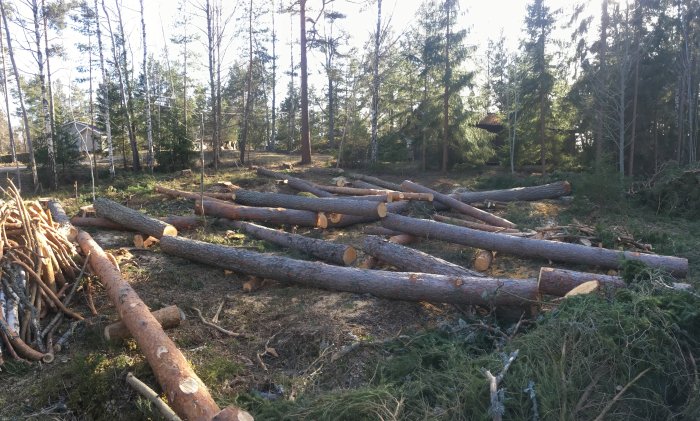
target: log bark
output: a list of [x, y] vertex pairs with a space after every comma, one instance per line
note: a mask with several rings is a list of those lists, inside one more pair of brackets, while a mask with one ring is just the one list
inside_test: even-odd
[[[383, 188], [377, 185], [369, 183], [359, 180], [351, 180], [350, 183], [351, 186], [356, 188], [369, 189], [381, 190]], [[344, 185], [348, 185], [347, 183]]]
[[[212, 420], [221, 412], [209, 393], [204, 383], [197, 377], [184, 356], [164, 332], [156, 319], [129, 284], [123, 278], [101, 247], [86, 233], [81, 231], [78, 235], [78, 241], [84, 254], [88, 255], [91, 267], [100, 279], [110, 300], [115, 307], [121, 319], [133, 336], [147, 360], [170, 405], [180, 417], [192, 420]], [[236, 420], [252, 420], [252, 417], [246, 412], [234, 407], [233, 415], [227, 419]]]
[[402, 234], [401, 232], [374, 225], [370, 225], [362, 228], [361, 230], [363, 234], [371, 235], [386, 236], [393, 236]]
[[403, 196], [400, 192], [383, 189], [377, 189], [361, 188], [332, 186], [318, 185], [319, 188], [330, 193], [354, 196], [383, 195], [391, 195], [393, 200], [402, 200]]
[[476, 208], [447, 195], [438, 192], [416, 183], [406, 180], [401, 185], [401, 189], [406, 191], [422, 193], [429, 193], [434, 196], [434, 200], [439, 202], [458, 212], [462, 213], [495, 226], [507, 228], [514, 228], [516, 225], [511, 222], [492, 214]]
[[231, 225], [243, 232], [259, 239], [267, 241], [280, 246], [298, 250], [304, 253], [318, 258], [331, 263], [348, 266], [355, 262], [357, 255], [356, 251], [352, 246], [306, 237], [302, 235], [289, 233], [272, 229], [251, 223], [239, 221], [234, 221]]
[[506, 202], [519, 201], [532, 201], [556, 198], [567, 195], [571, 193], [571, 187], [569, 182], [563, 181], [538, 186], [514, 188], [509, 189], [474, 192], [465, 192], [452, 195], [464, 203], [480, 202], [490, 200]]
[[675, 276], [682, 277], [686, 276], [688, 269], [688, 260], [684, 258], [647, 254], [590, 247], [582, 245], [504, 235], [455, 226], [434, 221], [412, 218], [394, 214], [390, 214], [382, 220], [382, 225], [387, 228], [402, 231], [416, 236], [437, 239], [467, 246], [528, 257], [580, 264], [584, 264], [614, 269], [619, 268], [623, 259], [639, 261], [653, 267], [660, 268], [668, 271]]
[[285, 180], [288, 185], [296, 190], [312, 193], [318, 197], [334, 197], [331, 193], [321, 190], [318, 186], [311, 182], [294, 177], [281, 173], [276, 172], [260, 167], [257, 170], [257, 174], [281, 180]]
[[447, 261], [423, 252], [405, 246], [391, 241], [388, 241], [376, 236], [369, 236], [364, 239], [363, 249], [366, 253], [403, 271], [448, 275], [475, 277], [481, 277], [482, 275]]
[[490, 251], [486, 250], [481, 250], [476, 253], [474, 260], [473, 266], [476, 271], [483, 272], [489, 269], [493, 261], [494, 257], [494, 253]]
[[[80, 227], [92, 227], [112, 230], [131, 231], [135, 230], [102, 217], [82, 217], [76, 216], [69, 219], [72, 225]], [[183, 230], [189, 230], [200, 226], [204, 223], [201, 218], [197, 216], [169, 216], [162, 218], [157, 218], [162, 221], [175, 227], [178, 231]]]
[[[150, 312], [163, 329], [169, 329], [177, 327], [180, 325], [181, 321], [185, 320], [185, 314], [176, 305], [172, 305], [152, 312]], [[104, 336], [107, 341], [112, 341], [129, 338], [132, 336], [124, 322], [120, 320], [105, 327], [104, 332]]]
[[440, 275], [432, 274], [379, 271], [336, 266], [318, 262], [301, 261], [281, 256], [269, 255], [227, 246], [218, 245], [177, 237], [164, 237], [161, 241], [161, 250], [166, 253], [202, 263], [250, 275], [287, 282], [293, 282], [312, 287], [357, 293], [369, 293], [379, 297], [411, 301], [425, 301], [477, 305], [519, 306], [539, 298], [535, 279], [520, 280]]
[[94, 205], [97, 215], [107, 218], [126, 227], [132, 228], [139, 232], [150, 235], [156, 238], [160, 238], [168, 235], [173, 236], [177, 235], [177, 229], [173, 226], [162, 221], [149, 217], [138, 211], [129, 208], [108, 199], [98, 197], [95, 200]]
[[295, 209], [319, 212], [337, 213], [349, 215], [365, 216], [381, 218], [387, 214], [386, 204], [369, 201], [334, 198], [313, 198], [293, 195], [274, 193], [265, 193], [247, 190], [237, 190], [236, 202], [246, 205], [255, 206], [283, 207], [290, 209]]
[[396, 200], [392, 195], [388, 195], [370, 195], [348, 196], [335, 196], [340, 199], [347, 200], [357, 200], [372, 201], [379, 202], [390, 203]]
[[468, 221], [461, 219], [449, 217], [441, 215], [435, 214], [432, 218], [437, 221], [446, 223], [465, 227], [483, 231], [504, 233], [509, 234], [520, 233], [520, 231], [516, 229], [512, 229], [506, 228], [480, 223]]
[[376, 177], [361, 174], [353, 173], [345, 173], [348, 177], [365, 182], [370, 183], [377, 186], [391, 190], [398, 191], [402, 191], [399, 185], [395, 183], [389, 182]]
[[293, 225], [324, 228], [328, 227], [328, 222], [324, 213], [320, 213], [303, 210], [263, 207], [253, 207], [230, 204], [214, 201], [205, 200], [203, 209], [201, 201], [197, 201], [195, 207], [195, 211], [198, 215], [203, 213], [207, 215], [235, 220], [251, 220], [280, 225]]
[[[328, 228], [342, 228], [361, 223], [370, 223], [382, 219], [377, 217], [350, 215], [341, 215], [340, 218], [337, 222], [328, 222]], [[387, 212], [391, 212], [396, 213], [404, 211], [409, 207], [410, 203], [409, 201], [399, 201], [386, 204]]]
[[71, 241], [73, 241], [78, 232], [76, 230], [71, 224], [70, 218], [67, 215], [60, 202], [56, 200], [52, 199], [48, 201], [47, 206], [54, 222], [58, 224], [58, 231], [67, 238]]
[[[197, 193], [168, 188], [160, 186], [155, 186], [155, 192], [169, 196], [174, 197], [179, 197], [192, 200], [200, 200], [202, 197], [201, 193]], [[204, 192], [204, 196], [208, 198], [213, 198], [226, 201], [230, 201], [235, 200], [235, 193], [222, 193]]]

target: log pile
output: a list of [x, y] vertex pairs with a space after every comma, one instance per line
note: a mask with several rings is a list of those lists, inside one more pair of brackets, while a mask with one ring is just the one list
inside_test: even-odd
[[64, 227], [65, 221], [55, 222], [49, 211], [36, 201], [24, 201], [15, 187], [11, 185], [5, 193], [5, 200], [0, 201], [0, 265], [1, 269], [0, 302], [0, 351], [0, 366], [4, 357], [20, 358], [32, 361], [52, 362], [54, 358], [54, 347], [59, 340], [56, 335], [64, 318], [76, 321], [83, 320], [83, 316], [71, 308], [71, 303], [79, 286], [83, 285], [83, 293], [87, 295], [91, 290], [89, 278], [85, 274], [85, 268], [80, 265], [76, 249], [68, 238], [70, 230]]

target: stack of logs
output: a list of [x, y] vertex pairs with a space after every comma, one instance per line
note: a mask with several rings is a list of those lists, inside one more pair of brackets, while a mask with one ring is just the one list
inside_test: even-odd
[[0, 299], [0, 366], [3, 361], [3, 351], [12, 358], [34, 361], [53, 362], [54, 351], [58, 351], [73, 331], [75, 325], [71, 325], [62, 335], [56, 338], [57, 329], [62, 326], [63, 318], [79, 321], [83, 320], [83, 316], [69, 307], [80, 285], [90, 311], [96, 314], [92, 299], [92, 286], [74, 246], [69, 239], [69, 233], [52, 220], [51, 213], [37, 201], [23, 201], [14, 185], [10, 185], [0, 206], [0, 268], [1, 272]]

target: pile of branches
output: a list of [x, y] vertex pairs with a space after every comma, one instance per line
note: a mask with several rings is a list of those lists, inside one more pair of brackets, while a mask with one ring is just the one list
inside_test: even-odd
[[[84, 320], [82, 315], [68, 307], [73, 297], [85, 276], [85, 267], [80, 265], [80, 258], [75, 247], [52, 219], [51, 214], [37, 201], [24, 201], [14, 185], [3, 191], [5, 198], [0, 203], [0, 335], [0, 366], [5, 354], [19, 360], [23, 359], [34, 361], [53, 362], [54, 352], [60, 350], [77, 325], [72, 323], [62, 336], [54, 340], [56, 332], [65, 317], [78, 321]], [[92, 312], [96, 314], [90, 293], [90, 283], [83, 288]]]
[[700, 168], [685, 168], [674, 165], [669, 165], [664, 167], [647, 181], [633, 189], [632, 194], [648, 206], [655, 209], [657, 213], [666, 214], [673, 216], [694, 217], [700, 216]]

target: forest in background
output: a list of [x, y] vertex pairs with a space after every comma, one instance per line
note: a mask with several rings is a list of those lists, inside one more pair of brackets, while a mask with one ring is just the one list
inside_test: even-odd
[[[87, 148], [70, 135], [73, 120], [96, 126], [105, 142], [92, 159], [103, 162], [113, 176], [116, 168], [172, 171], [196, 164], [201, 144], [212, 153], [205, 164], [219, 169], [222, 149], [235, 149], [244, 164], [249, 150], [267, 150], [301, 155], [301, 163], [310, 163], [312, 151], [337, 155], [340, 166], [353, 167], [380, 162], [410, 162], [424, 170], [443, 170], [495, 163], [511, 168], [538, 166], [540, 172], [587, 168], [614, 170], [624, 177], [652, 176], [668, 163], [689, 166], [697, 162], [700, 77], [700, 3], [690, 0], [581, 1], [566, 10], [553, 8], [544, 0], [529, 1], [518, 48], [508, 49], [504, 38], [489, 40], [486, 57], [477, 57], [468, 31], [457, 23], [459, 15], [469, 17], [468, 3], [452, 0], [423, 2], [409, 28], [394, 28], [380, 0], [357, 5], [375, 10], [376, 28], [360, 50], [352, 46], [351, 36], [340, 24], [347, 16], [336, 10], [341, 0], [260, 1], [180, 0], [176, 22], [166, 22], [173, 34], [164, 48], [149, 46], [149, 35], [164, 29], [145, 26], [142, 1], [127, 6], [142, 12], [139, 38], [125, 34], [122, 1], [2, 0], [2, 86], [11, 118], [2, 118], [2, 152], [17, 153], [44, 186], [57, 186], [63, 170], [80, 162], [78, 156]], [[66, 64], [75, 67], [75, 81], [52, 78], [52, 68], [65, 57], [65, 43], [76, 41], [84, 59]], [[280, 31], [296, 33], [299, 43], [280, 44]], [[308, 85], [309, 73], [322, 74], [323, 84]], [[307, 53], [319, 58], [320, 68], [309, 68]], [[81, 35], [75, 41], [61, 37], [68, 28]], [[289, 55], [292, 68], [279, 67], [280, 56]], [[16, 60], [19, 54], [32, 60]]]

